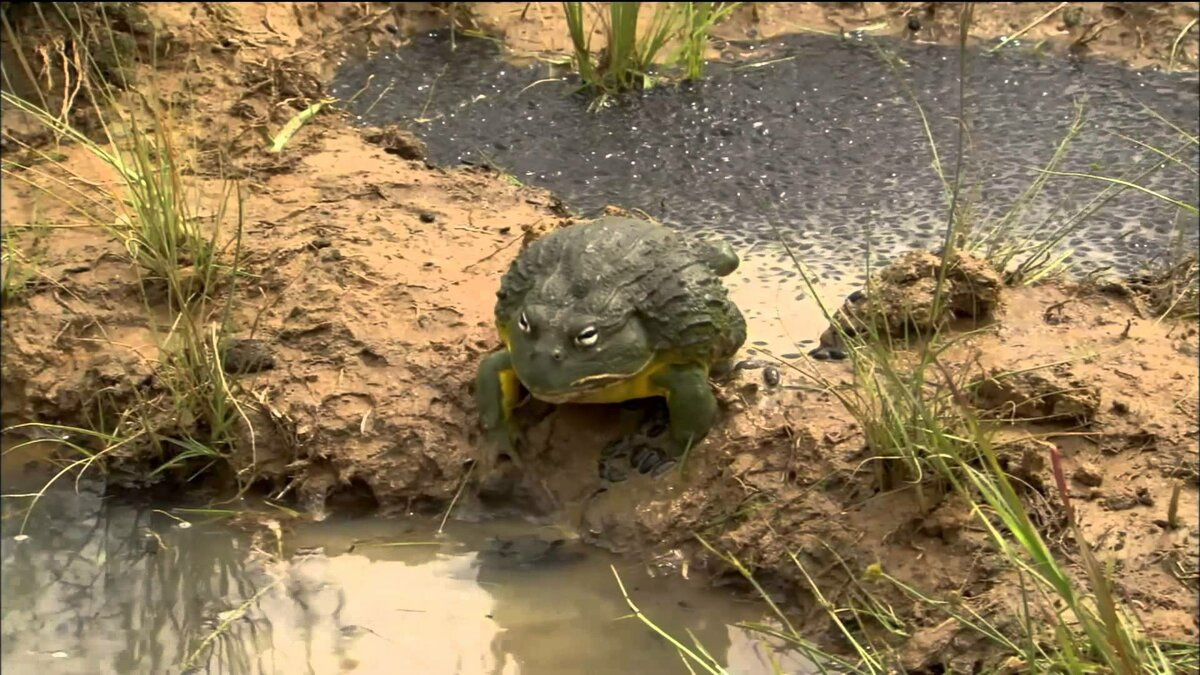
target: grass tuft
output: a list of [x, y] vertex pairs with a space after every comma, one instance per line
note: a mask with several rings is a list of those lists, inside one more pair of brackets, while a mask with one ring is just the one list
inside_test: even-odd
[[707, 63], [705, 56], [709, 45], [709, 37], [713, 28], [727, 17], [743, 3], [737, 2], [684, 2], [679, 3], [683, 17], [682, 22], [683, 29], [678, 52], [675, 57], [676, 62], [683, 66], [685, 79], [694, 81], [703, 79]]
[[[563, 8], [574, 54], [572, 62], [583, 83], [583, 88], [597, 98], [592, 105], [602, 105], [612, 97], [624, 92], [649, 89], [657, 80], [669, 77], [666, 73], [655, 73], [655, 66], [671, 42], [677, 43], [676, 50], [664, 60], [684, 71], [683, 79], [698, 80], [703, 78], [706, 64], [705, 57], [712, 29], [731, 14], [741, 3], [686, 2], [668, 3], [608, 2], [607, 12], [597, 3], [563, 2]], [[598, 24], [606, 38], [606, 46], [595, 54], [592, 50], [591, 37]], [[639, 19], [645, 4], [655, 13], [646, 30], [639, 30]], [[589, 23], [586, 14], [590, 7], [595, 18]]]
[[[149, 479], [171, 474], [187, 480], [229, 458], [242, 430], [250, 426], [239, 399], [240, 389], [224, 375], [220, 348], [232, 330], [234, 305], [241, 276], [243, 200], [239, 185], [228, 180], [213, 194], [184, 181], [186, 141], [178, 131], [175, 112], [157, 102], [162, 100], [152, 79], [142, 82], [143, 92], [125, 89], [144, 64], [131, 60], [108, 63], [131, 55], [131, 50], [108, 49], [102, 64], [92, 47], [122, 40], [102, 6], [99, 21], [90, 22], [78, 5], [54, 4], [34, 34], [57, 33], [74, 66], [65, 77], [78, 90], [65, 110], [51, 110], [44, 104], [53, 98], [47, 91], [26, 99], [9, 90], [0, 93], [5, 105], [23, 113], [63, 142], [95, 158], [115, 179], [103, 181], [77, 173], [60, 153], [33, 146], [13, 136], [7, 137], [38, 162], [5, 162], [4, 176], [50, 197], [82, 221], [71, 226], [96, 228], [114, 237], [140, 283], [143, 306], [158, 347], [158, 356], [144, 357], [154, 376], [145, 381], [124, 383], [133, 401], [121, 402], [127, 409], [102, 412], [97, 428], [72, 430], [88, 438], [90, 447], [68, 444], [72, 452], [83, 453], [86, 461], [69, 465], [76, 469], [88, 468], [95, 460], [117, 454], [151, 460]], [[96, 122], [89, 131], [77, 125], [81, 110]], [[19, 261], [15, 248], [10, 248], [6, 230], [6, 263]], [[130, 73], [119, 82], [110, 81], [112, 72]], [[7, 299], [12, 266], [5, 265]], [[22, 34], [11, 26], [5, 16], [6, 34]], [[249, 428], [251, 453], [254, 457], [253, 428]], [[106, 429], [105, 417], [117, 423]]]
[[[838, 653], [830, 652], [801, 633], [740, 560], [701, 538], [702, 545], [751, 583], [779, 625], [751, 626], [811, 659], [819, 672], [884, 674], [905, 670], [887, 635], [905, 637], [906, 629], [874, 589], [891, 588], [946, 617], [959, 631], [985, 640], [995, 646], [995, 662], [984, 666], [1002, 672], [1137, 674], [1194, 672], [1200, 651], [1196, 646], [1156, 641], [1143, 633], [1136, 614], [1116, 596], [1110, 566], [1098, 559], [1076, 521], [1059, 448], [1047, 443], [1062, 513], [1083, 573], [1075, 574], [1064, 552], [1048, 544], [1026, 505], [1027, 492], [1003, 469], [992, 438], [1002, 422], [982, 423], [972, 406], [969, 366], [955, 370], [947, 365], [946, 352], [955, 342], [937, 327], [900, 347], [886, 324], [866, 319], [865, 330], [848, 331], [820, 299], [811, 275], [778, 229], [776, 234], [823, 313], [847, 347], [854, 385], [844, 388], [814, 368], [800, 370], [838, 398], [864, 432], [880, 490], [912, 489], [927, 508], [951, 493], [966, 506], [1004, 565], [995, 578], [1000, 583], [1012, 583], [1016, 599], [1008, 621], [953, 598], [945, 600], [914, 587], [876, 564], [851, 581], [847, 605], [838, 605], [794, 553], [791, 558], [801, 579], [842, 640]], [[1105, 188], [1088, 204], [1054, 228], [1048, 224], [1016, 236], [1009, 234], [1023, 226], [1023, 212], [1050, 179], [1063, 176], [1058, 168], [1071, 141], [1084, 128], [1084, 101], [1079, 101], [1072, 125], [1048, 162], [1006, 214], [974, 231], [964, 222], [960, 183], [966, 129], [960, 125], [955, 174], [947, 178], [935, 146], [933, 161], [947, 191], [948, 213], [934, 302], [934, 316], [959, 244], [982, 251], [1015, 283], [1033, 283], [1064, 271], [1067, 257], [1056, 247], [1085, 220], [1121, 192], [1130, 188], [1156, 197], [1186, 213], [1195, 213], [1195, 205], [1148, 189], [1141, 182], [1179, 152], [1156, 151], [1152, 167], [1136, 167], [1120, 178], [1104, 180]], [[1177, 267], [1176, 282], [1163, 297], [1194, 299], [1195, 261], [1185, 256]], [[971, 7], [965, 6], [961, 21], [960, 59], [964, 59]], [[1168, 525], [1177, 520], [1177, 506], [1169, 506]], [[965, 66], [960, 87], [966, 87]]]

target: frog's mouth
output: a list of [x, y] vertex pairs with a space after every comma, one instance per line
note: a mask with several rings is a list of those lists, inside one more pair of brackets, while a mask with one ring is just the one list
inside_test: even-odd
[[554, 404], [568, 403], [638, 377], [654, 362], [652, 357], [643, 364], [629, 373], [601, 373], [586, 376], [573, 381], [567, 389], [552, 391], [545, 391], [530, 389], [531, 394], [537, 399]]

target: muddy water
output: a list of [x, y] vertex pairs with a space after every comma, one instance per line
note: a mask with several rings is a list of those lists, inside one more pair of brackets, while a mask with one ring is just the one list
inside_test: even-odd
[[[4, 499], [0, 561], [2, 568], [0, 668], [6, 672], [59, 674], [274, 673], [381, 673], [460, 674], [685, 673], [673, 648], [629, 615], [609, 566], [614, 563], [640, 608], [664, 628], [683, 637], [688, 628], [736, 674], [770, 673], [774, 651], [731, 623], [761, 619], [762, 607], [683, 580], [677, 572], [651, 577], [646, 568], [567, 541], [550, 547], [562, 534], [520, 523], [490, 523], [485, 527], [451, 521], [439, 537], [436, 523], [410, 519], [325, 521], [286, 529], [282, 551], [268, 529], [254, 538], [224, 515], [107, 500], [99, 483], [83, 480], [77, 487], [68, 480], [49, 491], [22, 529], [25, 499]], [[45, 474], [21, 475], [6, 461], [4, 495], [20, 494], [40, 486]], [[793, 659], [783, 661], [787, 673], [809, 672]], [[259, 503], [253, 510], [272, 516], [271, 509]]]
[[[925, 108], [947, 172], [953, 170], [959, 70], [956, 50], [891, 41], [879, 43], [889, 58], [872, 44], [813, 36], [791, 37], [758, 45], [729, 46], [729, 63], [714, 64], [703, 85], [656, 89], [644, 96], [627, 98], [597, 114], [544, 64], [517, 66], [499, 59], [497, 46], [485, 40], [460, 40], [454, 54], [443, 36], [427, 34], [399, 51], [344, 66], [332, 90], [345, 99], [360, 92], [350, 107], [364, 124], [407, 123], [425, 139], [435, 164], [491, 163], [522, 181], [550, 188], [585, 215], [610, 204], [640, 209], [673, 226], [729, 238], [741, 252], [745, 264], [729, 281], [738, 302], [750, 317], [752, 341], [784, 351], [799, 351], [820, 332], [820, 316], [779, 241], [785, 238], [818, 279], [820, 295], [835, 302], [863, 278], [869, 248], [880, 261], [909, 248], [936, 246], [946, 223], [946, 203], [921, 119], [904, 81]], [[1144, 110], [1143, 104], [1195, 135], [1200, 108], [1195, 74], [1136, 73], [1119, 66], [1011, 53], [996, 57], [972, 52], [965, 111], [973, 129], [966, 162], [964, 195], [976, 205], [978, 223], [1005, 213], [1050, 157], [1072, 122], [1076, 102], [1086, 97], [1086, 122], [1060, 170], [1116, 176], [1154, 163], [1154, 155], [1127, 138], [1180, 152], [1185, 166], [1171, 163], [1142, 181], [1146, 186], [1195, 203], [1197, 148]], [[1145, 194], [1129, 191], [1109, 203], [1065, 241], [1084, 266], [1109, 265], [1128, 272], [1164, 250], [1176, 226], [1194, 243], [1198, 222]], [[1051, 181], [1018, 224], [1026, 230], [1058, 225], [1082, 208], [1105, 184], [1061, 176]]]

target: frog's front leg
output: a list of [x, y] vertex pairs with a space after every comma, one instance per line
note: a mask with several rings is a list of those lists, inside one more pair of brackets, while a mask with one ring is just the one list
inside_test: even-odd
[[654, 447], [644, 447], [631, 459], [640, 472], [659, 475], [680, 459], [685, 452], [705, 438], [716, 421], [718, 404], [708, 380], [708, 371], [702, 365], [674, 366], [655, 378], [655, 383], [665, 390], [669, 417], [670, 441], [664, 451]]
[[477, 373], [475, 397], [479, 412], [481, 425], [485, 433], [487, 446], [482, 454], [483, 468], [486, 472], [503, 453], [507, 455], [516, 463], [520, 463], [515, 451], [519, 430], [513, 417], [513, 411], [520, 402], [521, 384], [512, 366], [511, 355], [506, 349], [488, 356], [481, 362]]

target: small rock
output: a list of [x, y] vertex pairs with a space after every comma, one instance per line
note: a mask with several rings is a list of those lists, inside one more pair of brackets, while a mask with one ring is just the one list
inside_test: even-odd
[[1108, 495], [1103, 501], [1103, 504], [1106, 509], [1113, 511], [1119, 511], [1132, 509], [1141, 503], [1137, 495], [1133, 491], [1125, 490], [1118, 493]]
[[763, 379], [765, 384], [770, 387], [776, 387], [780, 382], [781, 378], [779, 370], [773, 366], [769, 366], [763, 370]]
[[1112, 411], [1115, 413], [1123, 415], [1129, 413], [1130, 409], [1129, 405], [1125, 402], [1120, 400], [1114, 400], [1111, 407]]
[[1073, 474], [1073, 479], [1083, 485], [1089, 487], [1099, 487], [1103, 482], [1103, 476], [1101, 471], [1098, 466], [1090, 462], [1084, 462], [1077, 467]]
[[330, 248], [321, 252], [320, 256], [320, 260], [326, 262], [339, 261], [345, 258], [338, 248]]
[[1143, 486], [1139, 486], [1136, 490], [1135, 493], [1138, 499], [1139, 504], [1146, 506], [1154, 506], [1155, 500], [1147, 487]]
[[917, 31], [921, 30], [922, 26], [920, 18], [914, 14], [910, 14], [907, 19], [907, 26], [910, 31]]
[[419, 216], [420, 222], [427, 224], [431, 224], [436, 222], [436, 217], [434, 213], [428, 212], [422, 212]]
[[319, 250], [329, 248], [332, 244], [330, 239], [324, 237], [320, 237], [315, 239], [308, 244], [308, 247], [313, 250]]
[[224, 345], [221, 353], [222, 367], [229, 374], [251, 374], [273, 369], [276, 365], [275, 357], [271, 348], [265, 341], [254, 339], [229, 339]]

